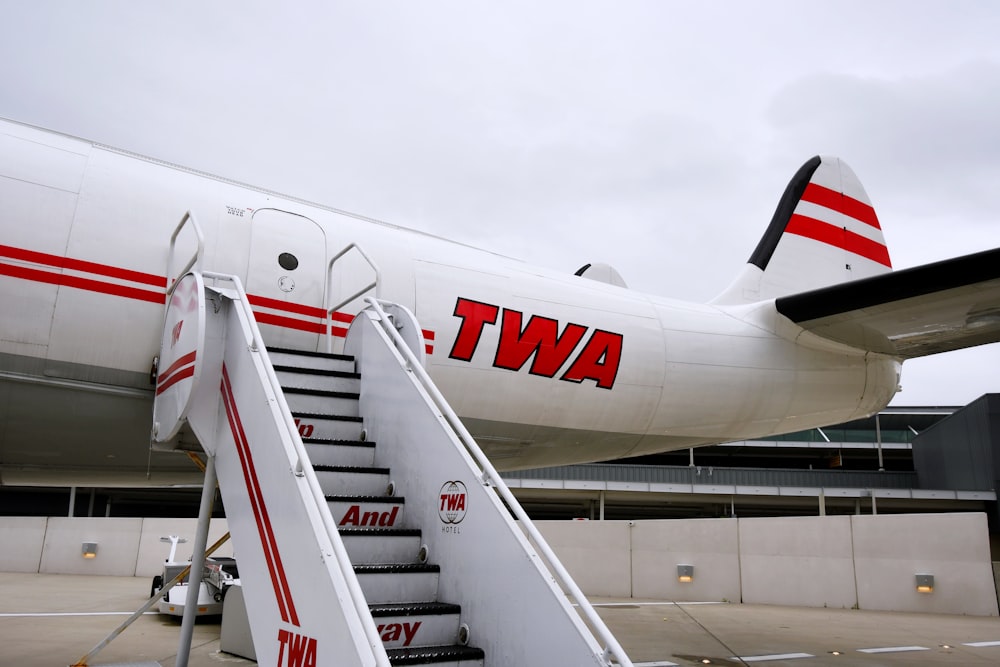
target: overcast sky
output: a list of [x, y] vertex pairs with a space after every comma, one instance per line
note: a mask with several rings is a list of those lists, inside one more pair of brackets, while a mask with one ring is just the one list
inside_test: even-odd
[[[896, 269], [1000, 246], [1000, 4], [992, 2], [590, 2], [580, 1], [514, 2], [136, 2], [0, 0], [0, 116], [35, 124], [415, 228], [569, 272], [595, 260], [613, 264], [633, 289], [704, 302], [723, 289], [751, 254], [791, 174], [817, 153], [841, 156], [858, 174], [877, 210]], [[906, 363], [896, 405], [961, 405], [1000, 387], [1000, 343]]]

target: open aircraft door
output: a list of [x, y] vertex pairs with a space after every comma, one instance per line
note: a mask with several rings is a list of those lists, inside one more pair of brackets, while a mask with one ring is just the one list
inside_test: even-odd
[[245, 286], [267, 345], [314, 351], [323, 349], [320, 334], [326, 331], [324, 303], [327, 263], [325, 231], [311, 219], [285, 211], [264, 208], [253, 212], [248, 269]]

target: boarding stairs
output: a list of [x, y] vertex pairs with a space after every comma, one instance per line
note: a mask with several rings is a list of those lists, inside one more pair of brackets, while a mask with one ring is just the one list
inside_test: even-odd
[[461, 605], [439, 601], [440, 566], [430, 561], [429, 549], [422, 539], [422, 531], [406, 515], [406, 498], [398, 494], [391, 470], [380, 457], [376, 462], [377, 444], [369, 439], [359, 410], [361, 379], [352, 356], [274, 349], [268, 352], [295, 422], [364, 596], [389, 660], [393, 664], [436, 663], [483, 665], [484, 650], [469, 645], [469, 629], [461, 623]]
[[159, 449], [203, 448], [218, 480], [239, 565], [250, 632], [258, 664], [286, 667], [423, 665], [474, 667], [632, 664], [425, 373], [422, 330], [408, 309], [371, 298], [351, 324], [342, 354], [267, 348], [238, 277], [194, 270], [177, 279], [169, 291], [154, 409], [153, 441]]

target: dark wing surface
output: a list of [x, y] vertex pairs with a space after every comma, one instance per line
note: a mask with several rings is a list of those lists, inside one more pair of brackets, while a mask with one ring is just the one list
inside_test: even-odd
[[1000, 248], [992, 250], [777, 298], [777, 311], [810, 332], [822, 337], [856, 347], [907, 359], [1000, 341]]

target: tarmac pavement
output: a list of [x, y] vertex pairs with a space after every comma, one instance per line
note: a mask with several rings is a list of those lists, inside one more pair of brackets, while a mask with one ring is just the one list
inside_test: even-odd
[[[999, 618], [713, 603], [672, 603], [668, 601], [594, 599], [602, 616], [637, 667], [695, 666], [707, 664], [782, 667], [933, 665], [1000, 665], [1000, 622]], [[0, 573], [0, 667], [63, 667], [74, 664], [147, 600], [151, 580], [147, 578]], [[148, 612], [90, 662], [92, 666], [157, 662], [163, 667], [175, 667], [181, 619]], [[218, 651], [220, 624], [203, 619], [195, 627], [189, 667], [250, 666], [257, 663]]]

